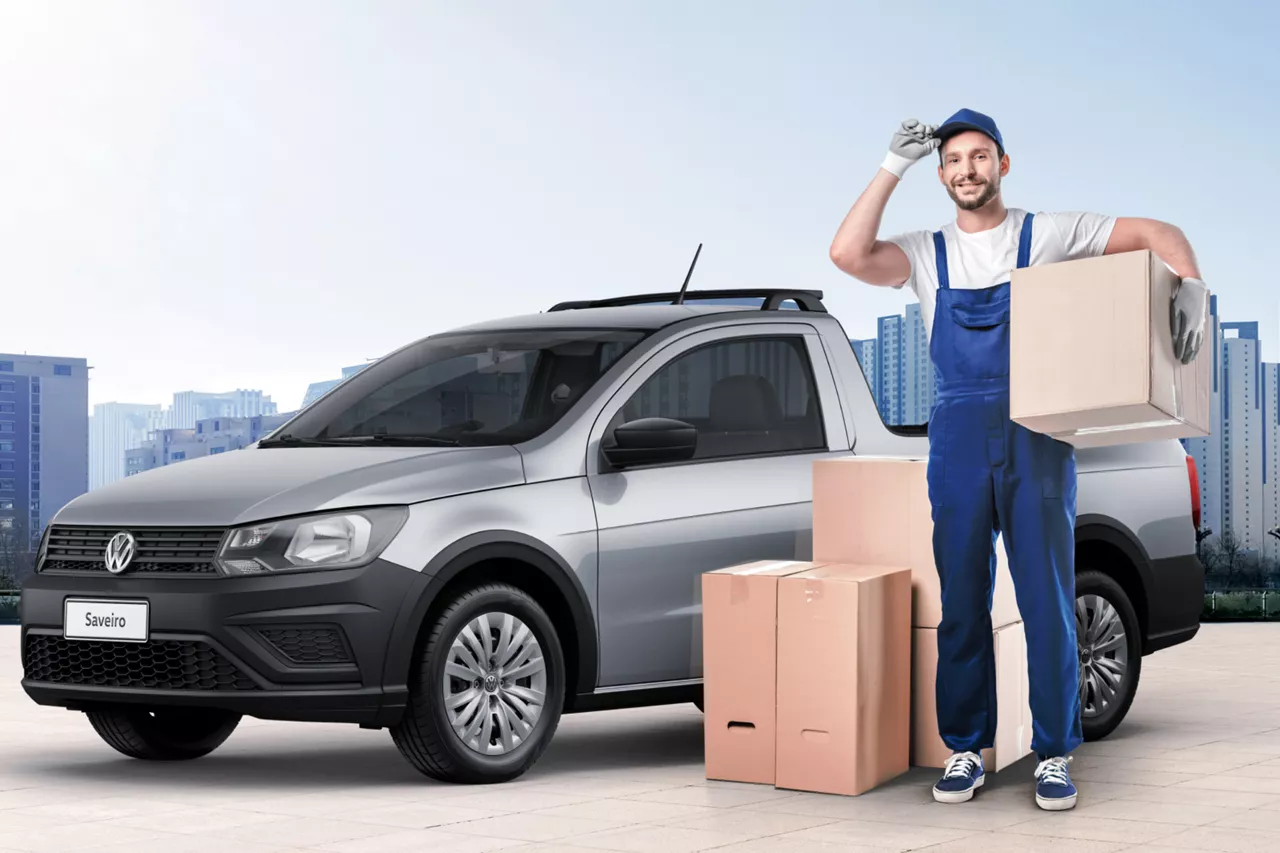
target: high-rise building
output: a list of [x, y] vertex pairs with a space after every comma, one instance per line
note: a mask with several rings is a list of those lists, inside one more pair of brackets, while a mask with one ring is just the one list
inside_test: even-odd
[[1264, 557], [1271, 560], [1280, 560], [1280, 451], [1280, 394], [1280, 365], [1272, 363], [1262, 363], [1262, 404], [1262, 449], [1263, 455], [1261, 497], [1264, 535], [1261, 544]]
[[929, 343], [922, 317], [919, 303], [912, 303], [907, 306], [903, 326], [902, 368], [903, 387], [902, 398], [903, 402], [902, 423], [915, 425], [927, 423], [936, 395], [935, 371], [929, 353]]
[[882, 418], [889, 424], [903, 424], [904, 372], [904, 318], [900, 316], [888, 316], [877, 319], [877, 338], [878, 352], [877, 365], [881, 396], [878, 402]]
[[0, 353], [0, 527], [25, 531], [35, 546], [49, 519], [66, 503], [88, 491], [88, 367], [86, 359]]
[[918, 303], [910, 303], [904, 315], [879, 317], [876, 339], [856, 340], [851, 341], [884, 422], [891, 425], [921, 425], [927, 423], [936, 395], [936, 376], [929, 354], [928, 339]]
[[263, 415], [273, 415], [277, 413], [277, 404], [261, 391], [239, 389], [231, 392], [212, 393], [191, 391], [178, 392], [173, 395], [173, 402], [165, 427], [171, 429], [193, 429], [197, 421], [225, 417], [253, 417]]
[[879, 374], [876, 356], [877, 350], [877, 339], [872, 339], [850, 341], [857, 359], [867, 381], [874, 399], [878, 401], [880, 396], [878, 383], [875, 381]]
[[1202, 525], [1218, 539], [1227, 531], [1231, 531], [1238, 547], [1274, 559], [1280, 558], [1280, 542], [1269, 533], [1277, 527], [1278, 506], [1276, 454], [1280, 410], [1276, 409], [1280, 378], [1276, 365], [1262, 362], [1258, 322], [1224, 322], [1219, 315], [1217, 297], [1211, 295], [1209, 325], [1203, 351], [1212, 356], [1211, 435], [1182, 442], [1198, 466], [1201, 484]]
[[125, 477], [126, 451], [141, 446], [155, 430], [163, 428], [165, 413], [159, 404], [110, 403], [95, 404], [89, 426], [89, 490], [98, 488]]

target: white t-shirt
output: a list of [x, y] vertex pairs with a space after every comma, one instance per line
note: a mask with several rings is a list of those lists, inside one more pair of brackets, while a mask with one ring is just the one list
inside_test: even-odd
[[[1011, 272], [1016, 267], [1019, 236], [1027, 211], [1010, 207], [1003, 223], [986, 231], [970, 234], [959, 230], [953, 221], [941, 227], [946, 243], [949, 287], [959, 289], [984, 288], [1010, 280]], [[1086, 212], [1037, 213], [1032, 224], [1030, 264], [1037, 265], [1102, 255], [1108, 243], [1116, 217]], [[931, 338], [938, 279], [933, 231], [921, 230], [897, 235], [888, 239], [903, 249], [911, 262], [911, 274], [903, 285], [911, 288], [918, 299], [927, 337]]]

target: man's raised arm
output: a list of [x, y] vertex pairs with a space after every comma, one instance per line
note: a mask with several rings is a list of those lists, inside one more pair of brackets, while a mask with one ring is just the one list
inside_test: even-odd
[[940, 141], [933, 136], [935, 128], [911, 119], [903, 122], [893, 137], [885, 159], [870, 184], [857, 200], [839, 227], [830, 249], [830, 257], [837, 267], [846, 273], [869, 284], [880, 286], [899, 286], [909, 278], [911, 271], [909, 259], [904, 251], [894, 243], [877, 239], [884, 210], [893, 191], [909, 167], [936, 149]]

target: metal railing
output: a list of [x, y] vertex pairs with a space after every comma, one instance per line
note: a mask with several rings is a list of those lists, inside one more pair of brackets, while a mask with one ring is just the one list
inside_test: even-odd
[[1201, 617], [1203, 621], [1261, 621], [1280, 620], [1280, 589], [1264, 588], [1239, 588], [1235, 589], [1205, 591], [1204, 606]]

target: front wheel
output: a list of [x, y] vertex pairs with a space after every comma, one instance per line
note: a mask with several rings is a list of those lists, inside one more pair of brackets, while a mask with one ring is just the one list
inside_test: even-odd
[[1080, 695], [1083, 738], [1087, 741], [1099, 740], [1110, 734], [1124, 719], [1136, 695], [1142, 662], [1140, 628], [1134, 607], [1120, 585], [1108, 575], [1096, 570], [1084, 570], [1076, 576], [1076, 612], [1077, 642], [1080, 665]]
[[97, 733], [110, 746], [126, 756], [138, 759], [164, 761], [191, 760], [209, 754], [223, 743], [240, 723], [241, 715], [224, 710], [196, 708], [141, 708], [123, 707], [86, 711], [86, 716]]
[[557, 728], [563, 705], [566, 682], [562, 648], [554, 627], [542, 607], [524, 591], [505, 584], [492, 583], [461, 593], [448, 605], [429, 630], [416, 671], [410, 682], [409, 700], [401, 721], [391, 729], [392, 738], [404, 757], [423, 774], [442, 781], [477, 784], [505, 782], [523, 774], [540, 758]]

